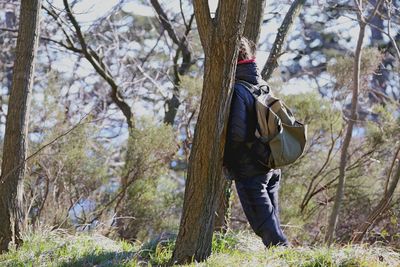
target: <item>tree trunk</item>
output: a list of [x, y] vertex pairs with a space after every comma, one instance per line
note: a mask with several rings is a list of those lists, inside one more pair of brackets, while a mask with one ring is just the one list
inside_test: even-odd
[[[333, 208], [329, 222], [325, 238], [325, 243], [326, 241], [329, 246], [333, 241], [336, 227], [339, 216], [340, 206], [341, 206], [344, 194], [345, 178], [345, 171], [348, 157], [347, 152], [351, 141], [353, 129], [354, 124], [357, 119], [357, 112], [358, 96], [360, 81], [361, 54], [362, 50], [362, 46], [364, 38], [365, 33], [366, 23], [362, 15], [360, 10], [358, 15], [360, 28], [359, 33], [357, 44], [355, 52], [354, 68], [353, 81], [353, 87], [351, 107], [351, 117], [349, 118], [345, 137], [342, 145], [339, 169], [339, 180], [338, 184]], [[361, 2], [360, 0], [360, 8], [361, 10]]]
[[20, 8], [20, 24], [19, 28], [13, 77], [13, 81], [8, 110], [5, 133], [3, 153], [2, 172], [0, 183], [0, 252], [6, 251], [10, 242], [20, 245], [21, 241], [19, 230], [19, 224], [21, 217], [20, 210], [23, 192], [23, 180], [25, 172], [25, 162], [27, 147], [27, 138], [31, 92], [33, 83], [34, 63], [38, 43], [41, 0], [22, 0]]
[[[265, 6], [265, 0], [254, 0], [248, 2], [246, 21], [244, 29], [243, 36], [252, 41], [257, 46], [259, 38], [261, 27]], [[232, 182], [223, 177], [220, 179], [224, 179], [224, 183], [222, 192], [220, 198], [219, 203], [216, 214], [216, 218], [214, 230], [217, 231], [226, 232], [229, 227], [229, 215], [228, 213], [230, 206], [231, 188]]]
[[229, 228], [230, 216], [229, 212], [230, 208], [230, 197], [231, 199], [232, 191], [231, 187], [233, 182], [227, 179], [222, 175], [223, 185], [223, 189], [220, 195], [220, 197], [218, 201], [219, 203], [215, 216], [216, 216], [215, 221], [214, 231], [226, 233]]
[[193, 2], [200, 37], [205, 54], [205, 64], [203, 90], [199, 115], [195, 131], [193, 144], [190, 156], [180, 228], [171, 262], [181, 264], [194, 260], [203, 261], [210, 255], [214, 222], [214, 214], [218, 205], [218, 200], [223, 187], [223, 179], [221, 179], [222, 161], [225, 143], [226, 129], [238, 52], [237, 47], [239, 38], [243, 31], [247, 5], [247, 0], [228, 0], [219, 2], [215, 18], [211, 19], [208, 1], [197, 0]]
[[262, 22], [264, 13], [265, 5], [266, 1], [264, 0], [251, 0], [253, 1], [249, 1], [248, 6], [246, 18], [245, 28], [244, 29], [243, 36], [255, 43], [257, 45], [259, 40], [261, 27]]
[[305, 0], [295, 0], [292, 4], [281, 25], [279, 29], [275, 40], [266, 63], [265, 64], [261, 73], [263, 80], [267, 81], [270, 79], [273, 72], [278, 65], [278, 58], [282, 55], [282, 51], [284, 43], [291, 28], [293, 24], [305, 2]]
[[[12, 82], [12, 63], [14, 60], [14, 53], [12, 52], [15, 45], [15, 39], [11, 37], [11, 33], [8, 34], [10, 35], [5, 37], [8, 39], [8, 46], [7, 50], [2, 52], [1, 60], [4, 60], [5, 66], [5, 71], [6, 83], [8, 91], [7, 96], [11, 92]], [[17, 16], [16, 12], [17, 0], [9, 0], [4, 4], [5, 10], [5, 24], [8, 29], [15, 29], [17, 26]], [[0, 42], [2, 43], [5, 41], [4, 38], [0, 38]], [[1, 95], [0, 97], [1, 104], [3, 103]]]

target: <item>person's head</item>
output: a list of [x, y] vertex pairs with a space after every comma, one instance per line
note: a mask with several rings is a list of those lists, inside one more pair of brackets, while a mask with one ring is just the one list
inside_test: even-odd
[[256, 46], [253, 42], [244, 37], [243, 36], [240, 40], [239, 45], [239, 50], [238, 61], [246, 60], [250, 60], [255, 58]]

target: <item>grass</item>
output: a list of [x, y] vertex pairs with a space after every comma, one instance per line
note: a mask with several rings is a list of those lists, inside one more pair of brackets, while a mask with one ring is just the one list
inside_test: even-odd
[[0, 255], [0, 266], [34, 266], [95, 266], [124, 266], [124, 264], [129, 264], [129, 261], [134, 258], [134, 251], [137, 250], [134, 246], [124, 241], [116, 242], [103, 236], [96, 234], [83, 234], [71, 235], [64, 231], [44, 231], [39, 234], [29, 234], [24, 237], [24, 243], [18, 250], [12, 249], [6, 255]]
[[[7, 253], [0, 256], [0, 266], [114, 266], [156, 266], [165, 265], [171, 256], [174, 245], [174, 237], [170, 235], [161, 237], [144, 244], [132, 244], [122, 241], [115, 241], [97, 234], [81, 234], [71, 235], [64, 231], [44, 231], [39, 234], [29, 234], [24, 237], [24, 244], [18, 250], [12, 249]], [[400, 254], [387, 247], [362, 245], [356, 246], [308, 247], [280, 248], [264, 249], [262, 244], [258, 238], [247, 232], [229, 232], [225, 234], [216, 234], [213, 240], [213, 253], [205, 263], [195, 263], [185, 266], [295, 266], [308, 267], [331, 266], [346, 267], [364, 266], [368, 267], [383, 266], [400, 266]]]

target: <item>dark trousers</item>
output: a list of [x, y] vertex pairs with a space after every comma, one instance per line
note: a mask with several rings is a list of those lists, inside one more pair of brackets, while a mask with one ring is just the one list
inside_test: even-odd
[[276, 245], [288, 245], [288, 241], [281, 228], [278, 216], [279, 211], [278, 204], [278, 198], [279, 182], [281, 175], [280, 170], [271, 170], [268, 174], [249, 178], [235, 180], [237, 191], [245, 214], [252, 228], [257, 235], [261, 237], [264, 244], [268, 247]]

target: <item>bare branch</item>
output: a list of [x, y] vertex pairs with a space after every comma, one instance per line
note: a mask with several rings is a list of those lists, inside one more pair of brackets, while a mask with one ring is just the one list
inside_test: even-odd
[[185, 16], [183, 10], [183, 4], [182, 0], [180, 0], [180, 10], [183, 21], [184, 24], [186, 28], [188, 28], [188, 24], [187, 24]]
[[369, 17], [366, 21], [367, 23], [371, 22], [371, 21], [373, 18], [377, 13], [380, 7], [384, 1], [385, 0], [379, 0], [375, 6], [373, 11]]
[[166, 14], [162, 8], [158, 0], [152, 0], [150, 1], [154, 8], [162, 25], [164, 28], [168, 33], [168, 34], [173, 41], [174, 43], [179, 45], [181, 41], [171, 23]]
[[332, 244], [339, 216], [340, 208], [341, 207], [344, 194], [346, 175], [346, 167], [348, 159], [348, 149], [351, 143], [353, 127], [357, 118], [357, 112], [358, 98], [360, 87], [361, 58], [362, 50], [362, 46], [365, 34], [366, 23], [362, 15], [362, 8], [361, 3], [358, 6], [360, 10], [357, 14], [359, 21], [359, 32], [355, 54], [354, 65], [353, 79], [351, 107], [351, 119], [347, 123], [347, 127], [341, 151], [339, 173], [339, 181], [336, 192], [334, 204], [330, 218], [325, 238], [325, 243], [326, 241], [328, 245]]
[[391, 33], [391, 14], [392, 2], [390, 1], [387, 8], [388, 26], [387, 24], [388, 29], [387, 34], [390, 39], [391, 42], [396, 52], [397, 56], [397, 57], [400, 63], [400, 51], [396, 41], [392, 36]]
[[67, 15], [73, 26], [82, 50], [85, 57], [91, 64], [95, 69], [98, 74], [109, 84], [112, 90], [110, 95], [115, 104], [118, 106], [126, 118], [127, 120], [128, 127], [133, 128], [134, 126], [133, 114], [129, 105], [124, 101], [122, 96], [118, 90], [118, 86], [114, 80], [110, 72], [102, 61], [98, 54], [87, 45], [79, 24], [73, 14], [67, 0], [63, 0], [64, 6], [66, 10]]
[[[379, 203], [372, 211], [368, 216], [366, 221], [362, 222], [360, 226], [353, 236], [353, 242], [361, 242], [368, 229], [375, 224], [379, 216], [385, 211], [386, 211], [393, 197], [394, 192], [396, 189], [400, 180], [400, 161], [389, 188], [386, 190], [384, 195]], [[397, 152], [394, 157], [394, 162], [398, 155]], [[399, 151], [400, 147], [396, 150]]]
[[301, 9], [305, 3], [305, 0], [295, 0], [292, 4], [283, 21], [279, 29], [271, 51], [269, 55], [268, 59], [263, 68], [261, 74], [264, 80], [267, 81], [269, 80], [273, 72], [278, 65], [277, 61], [279, 57], [283, 54], [282, 51], [284, 43], [291, 28]]
[[386, 194], [388, 190], [389, 183], [392, 173], [394, 166], [396, 162], [397, 161], [399, 160], [400, 146], [399, 146], [392, 160], [392, 162], [388, 172], [387, 178], [385, 183], [385, 187], [384, 194]]

